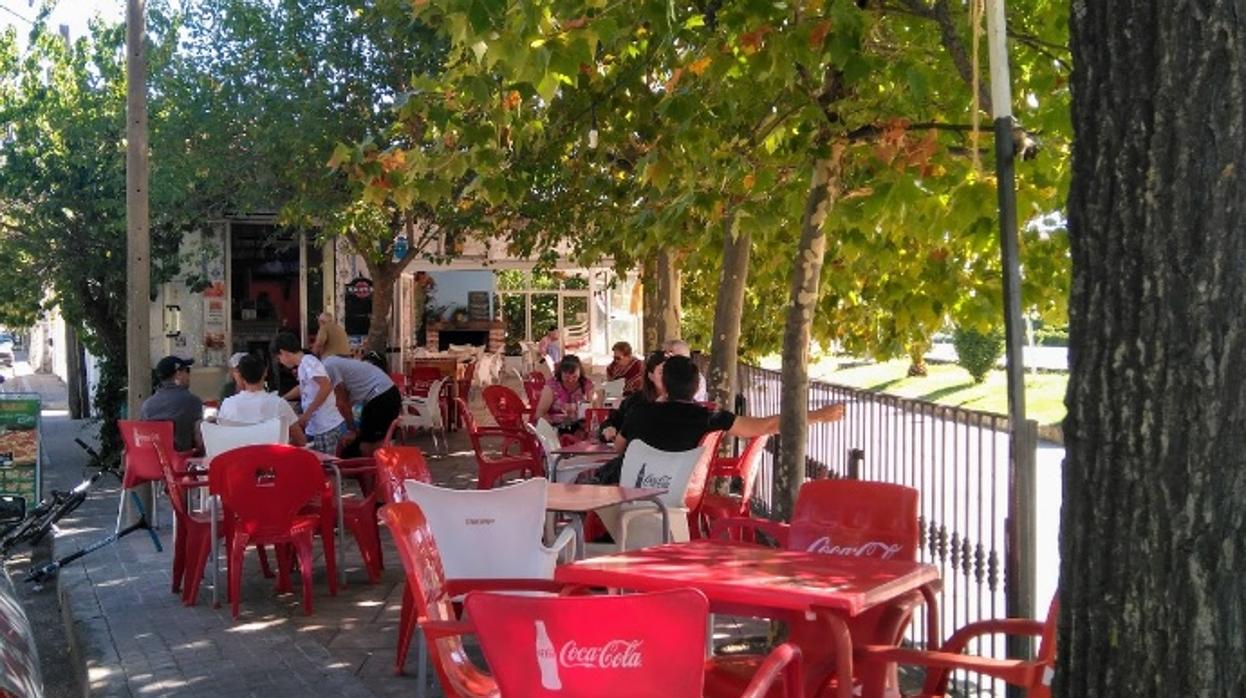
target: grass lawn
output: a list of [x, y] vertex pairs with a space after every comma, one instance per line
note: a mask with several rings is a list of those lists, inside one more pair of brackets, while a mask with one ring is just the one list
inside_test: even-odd
[[[848, 363], [843, 357], [829, 357], [810, 367], [811, 378], [824, 381], [977, 410], [1007, 414], [1006, 379], [1004, 372], [999, 370], [992, 371], [983, 384], [975, 384], [964, 369], [954, 364], [928, 364], [929, 376], [911, 378], [907, 376], [908, 359], [839, 368], [840, 363]], [[1066, 373], [1034, 373], [1026, 372], [1026, 415], [1041, 425], [1058, 424], [1065, 416], [1064, 399], [1068, 377]], [[778, 368], [779, 361], [776, 357], [761, 363], [768, 368]]]

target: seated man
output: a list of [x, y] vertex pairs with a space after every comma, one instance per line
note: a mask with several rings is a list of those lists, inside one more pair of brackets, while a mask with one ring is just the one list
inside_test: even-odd
[[228, 362], [229, 372], [227, 377], [221, 388], [219, 395], [219, 400], [223, 401], [236, 394], [242, 390], [243, 382], [239, 374], [238, 369], [239, 362], [243, 357], [247, 355], [246, 352], [236, 352], [230, 356]]
[[189, 372], [195, 360], [169, 355], [158, 361], [155, 371], [159, 384], [155, 392], [141, 404], [139, 418], [145, 421], [172, 421], [174, 425], [174, 446], [177, 451], [188, 451], [201, 448], [202, 442], [198, 427], [203, 415], [203, 401], [189, 391]]
[[[675, 452], [695, 449], [706, 433], [721, 430], [729, 436], [748, 438], [779, 433], [779, 414], [763, 417], [749, 417], [722, 410], [711, 410], [693, 400], [699, 381], [699, 370], [689, 358], [675, 354], [656, 369], [657, 378], [665, 388], [665, 399], [637, 404], [628, 413], [622, 428], [615, 438], [615, 449], [622, 454], [630, 440], [641, 440], [656, 449]], [[809, 423], [836, 421], [844, 416], [843, 404], [835, 403], [810, 411], [808, 415]], [[618, 484], [622, 461], [621, 456], [600, 467], [595, 480], [601, 484]]]
[[242, 390], [222, 402], [218, 415], [218, 423], [225, 425], [245, 425], [256, 424], [276, 418], [280, 420], [288, 436], [288, 443], [300, 447], [306, 445], [306, 437], [298, 422], [298, 418], [290, 404], [275, 393], [265, 392], [264, 385], [267, 368], [263, 359], [252, 354], [245, 354], [239, 359], [237, 370], [243, 383]]
[[[676, 339], [665, 342], [664, 349], [669, 356], [679, 356], [691, 358], [691, 349], [689, 344], [685, 341], [681, 339]], [[704, 375], [699, 375], [698, 380], [698, 385], [694, 393], [693, 400], [697, 402], [704, 402], [708, 400], [708, 393], [706, 381]]]
[[[387, 373], [369, 362], [334, 356], [326, 356], [323, 360], [323, 365], [329, 376], [335, 395], [337, 408], [347, 424], [348, 430], [341, 440], [345, 445], [342, 451], [343, 457], [371, 456], [373, 451], [381, 444], [392, 422], [399, 417], [402, 406], [402, 395]], [[353, 426], [355, 422], [352, 407], [356, 403], [362, 403], [360, 421], [357, 428]]]

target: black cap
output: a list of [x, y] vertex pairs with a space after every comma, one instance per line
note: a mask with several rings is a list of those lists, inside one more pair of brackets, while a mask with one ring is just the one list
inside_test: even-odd
[[163, 358], [157, 363], [155, 370], [158, 379], [163, 380], [167, 380], [171, 378], [180, 370], [190, 367], [194, 363], [194, 359], [190, 358], [184, 358], [171, 355]]

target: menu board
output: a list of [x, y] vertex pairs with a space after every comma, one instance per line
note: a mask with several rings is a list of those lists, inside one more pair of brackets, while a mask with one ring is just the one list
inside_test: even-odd
[[470, 291], [468, 294], [468, 311], [469, 319], [473, 321], [486, 321], [490, 320], [489, 306], [490, 293], [486, 291]]
[[32, 506], [40, 500], [39, 422], [41, 407], [39, 395], [14, 393], [0, 393], [0, 494], [13, 494], [25, 497]]

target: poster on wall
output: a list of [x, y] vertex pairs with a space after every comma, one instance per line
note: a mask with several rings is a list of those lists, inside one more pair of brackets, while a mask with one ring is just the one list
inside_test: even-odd
[[203, 333], [204, 341], [204, 364], [208, 366], [219, 366], [225, 364], [226, 344], [226, 303], [223, 296], [211, 296], [205, 290], [204, 297]]
[[40, 461], [39, 434], [41, 401], [37, 394], [7, 393], [0, 395], [0, 494], [10, 494], [22, 496], [32, 505], [40, 500]]
[[373, 284], [371, 280], [363, 277], [356, 277], [345, 286], [345, 315], [343, 321], [343, 325], [347, 334], [354, 336], [367, 335], [370, 327], [370, 316], [372, 308], [372, 300]]

